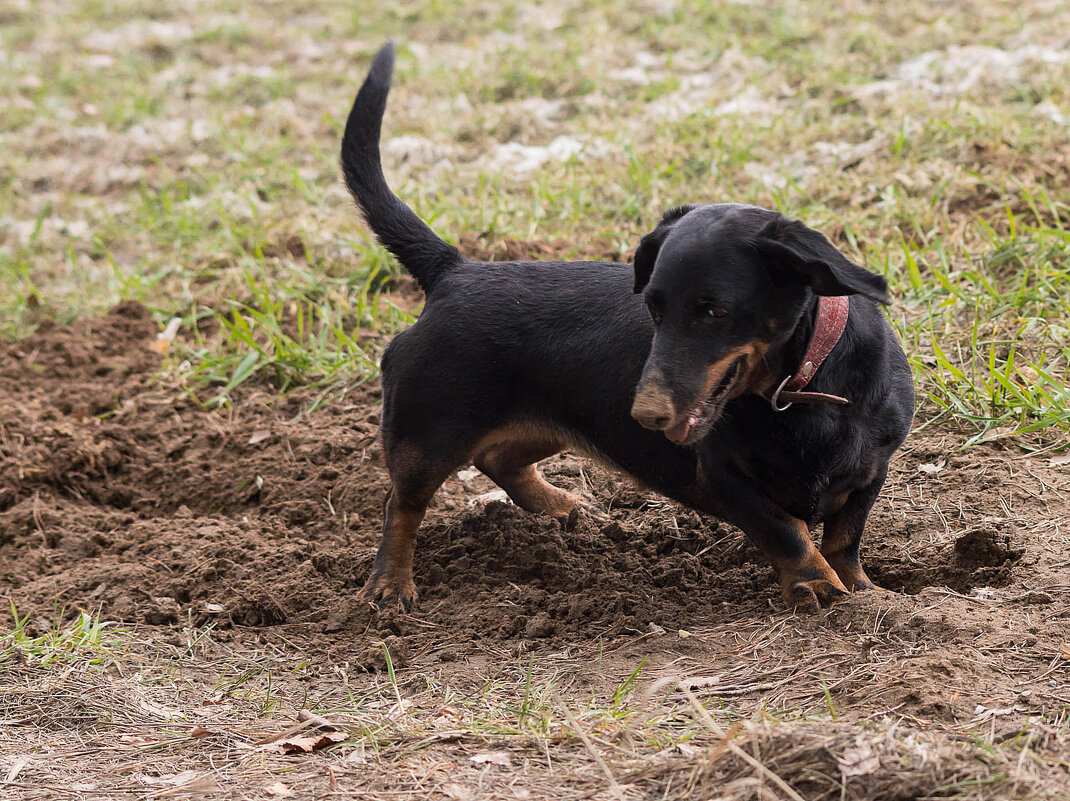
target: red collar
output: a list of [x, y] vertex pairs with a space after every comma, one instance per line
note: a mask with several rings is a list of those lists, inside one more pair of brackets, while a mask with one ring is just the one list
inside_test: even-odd
[[775, 411], [783, 411], [796, 402], [829, 402], [841, 405], [850, 403], [845, 397], [823, 393], [802, 391], [840, 340], [846, 325], [849, 309], [849, 296], [819, 296], [814, 331], [798, 371], [784, 379], [769, 399]]

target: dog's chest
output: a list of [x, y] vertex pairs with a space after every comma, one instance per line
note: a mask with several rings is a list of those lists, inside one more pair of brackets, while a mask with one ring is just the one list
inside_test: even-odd
[[798, 427], [780, 424], [767, 426], [733, 439], [724, 455], [728, 463], [726, 467], [741, 477], [755, 491], [792, 516], [815, 525], [842, 505], [847, 495], [871, 482], [875, 473], [876, 455], [868, 453], [868, 443], [863, 434], [851, 426]]

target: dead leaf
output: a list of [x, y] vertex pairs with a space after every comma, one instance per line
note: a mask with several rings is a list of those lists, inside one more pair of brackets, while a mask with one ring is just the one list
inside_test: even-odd
[[509, 503], [510, 499], [504, 490], [494, 490], [469, 499], [468, 506], [474, 506], [496, 502]]
[[188, 770], [180, 773], [168, 776], [152, 777], [145, 776], [141, 777], [149, 784], [165, 784], [171, 786], [151, 794], [149, 798], [164, 798], [172, 796], [185, 796], [202, 793], [214, 789], [217, 785], [213, 775], [206, 773], [202, 774], [192, 770]]
[[917, 471], [928, 474], [933, 474], [942, 471], [947, 464], [945, 459], [941, 459], [934, 463], [923, 463], [918, 465]]
[[983, 442], [995, 441], [1005, 437], [1014, 435], [1018, 433], [1018, 429], [1010, 426], [999, 426], [990, 430], [976, 441]]
[[189, 733], [189, 737], [199, 739], [213, 736], [215, 733], [197, 724]]
[[259, 429], [254, 431], [246, 443], [252, 445], [259, 443], [267, 439], [271, 436], [270, 430], [264, 429]]
[[974, 711], [975, 717], [973, 721], [976, 724], [985, 722], [995, 717], [1005, 716], [1014, 713], [1014, 708], [989, 708], [981, 704], [977, 704]]
[[325, 731], [339, 731], [340, 727], [323, 717], [306, 709], [298, 710], [297, 721], [304, 723], [308, 723], [311, 727]]
[[280, 797], [288, 797], [293, 796], [293, 791], [281, 782], [277, 782], [264, 788], [264, 792], [271, 796]]
[[1060, 647], [1060, 656], [1067, 659], [1070, 659], [1070, 645], [1066, 644], [1062, 644]]
[[184, 785], [198, 778], [201, 774], [195, 770], [187, 770], [174, 774], [170, 774], [155, 776], [145, 775], [141, 775], [140, 779], [144, 782], [151, 785], [164, 785], [172, 787]]
[[680, 680], [679, 685], [689, 690], [693, 690], [714, 687], [720, 685], [722, 680], [720, 676], [710, 676], [704, 677], [698, 676]]
[[512, 768], [512, 762], [509, 753], [500, 751], [488, 752], [474, 755], [469, 759], [476, 764], [491, 764], [506, 768]]
[[1049, 460], [1049, 464], [1053, 466], [1060, 466], [1070, 464], [1070, 453], [1067, 453], [1060, 456], [1054, 457]]
[[285, 754], [300, 753], [307, 753], [345, 741], [349, 736], [347, 732], [328, 731], [315, 731], [307, 734], [299, 734], [264, 745], [263, 749]]
[[119, 737], [120, 742], [129, 744], [138, 748], [142, 748], [154, 746], [159, 743], [159, 738], [155, 735], [151, 734], [147, 735], [141, 734], [124, 734]]
[[865, 776], [873, 773], [880, 768], [880, 760], [874, 751], [870, 742], [859, 734], [852, 746], [848, 747], [841, 756], [837, 758], [837, 762], [844, 777]]

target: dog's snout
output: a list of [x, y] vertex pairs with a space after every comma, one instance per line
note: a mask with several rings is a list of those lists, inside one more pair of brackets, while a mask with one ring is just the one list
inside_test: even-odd
[[636, 393], [631, 412], [632, 417], [644, 427], [651, 430], [663, 430], [670, 425], [674, 414], [671, 398], [658, 381], [646, 379], [640, 383]]

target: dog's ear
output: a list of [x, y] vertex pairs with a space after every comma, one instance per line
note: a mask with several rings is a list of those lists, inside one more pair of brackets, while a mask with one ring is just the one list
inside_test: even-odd
[[633, 293], [638, 294], [645, 288], [652, 274], [658, 253], [664, 240], [678, 220], [697, 207], [694, 203], [669, 209], [663, 216], [657, 227], [651, 232], [642, 237], [633, 258], [634, 278]]
[[769, 222], [759, 234], [756, 243], [759, 250], [798, 273], [817, 295], [836, 296], [859, 294], [885, 304], [891, 303], [886, 279], [851, 262], [820, 233], [799, 222], [780, 218]]
[[645, 288], [651, 276], [658, 252], [665, 237], [670, 229], [659, 225], [654, 231], [643, 236], [636, 251], [633, 262], [634, 281], [633, 288], [633, 293], [638, 294]]

